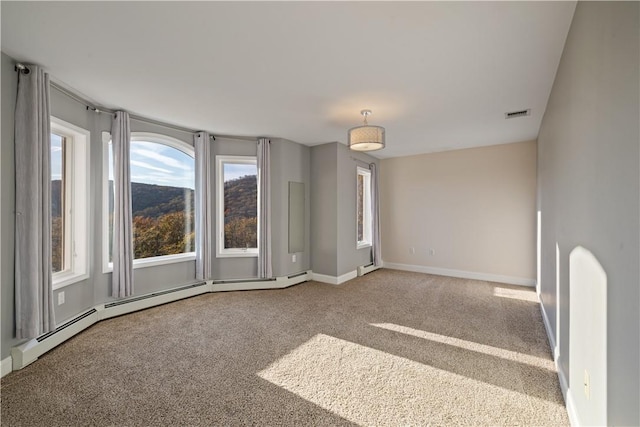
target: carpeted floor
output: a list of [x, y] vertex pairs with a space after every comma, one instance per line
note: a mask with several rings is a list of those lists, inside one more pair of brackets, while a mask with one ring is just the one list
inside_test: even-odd
[[500, 284], [388, 270], [380, 270], [340, 286], [309, 282], [283, 290], [213, 293], [100, 322], [26, 367], [1, 379], [1, 425], [83, 426], [316, 425], [569, 425], [534, 290]]

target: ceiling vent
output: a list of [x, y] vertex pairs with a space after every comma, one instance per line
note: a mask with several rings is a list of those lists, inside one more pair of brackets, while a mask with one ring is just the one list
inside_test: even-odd
[[516, 118], [518, 117], [529, 116], [531, 115], [531, 109], [525, 109], [527, 110], [523, 110], [510, 112], [505, 113], [505, 119]]

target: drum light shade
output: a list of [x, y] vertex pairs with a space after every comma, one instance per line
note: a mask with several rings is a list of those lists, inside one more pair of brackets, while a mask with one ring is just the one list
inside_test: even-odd
[[351, 150], [358, 151], [375, 151], [385, 148], [385, 128], [378, 126], [372, 126], [367, 124], [367, 116], [371, 114], [371, 110], [362, 110], [361, 113], [364, 117], [364, 125], [349, 129], [348, 134], [348, 145]]

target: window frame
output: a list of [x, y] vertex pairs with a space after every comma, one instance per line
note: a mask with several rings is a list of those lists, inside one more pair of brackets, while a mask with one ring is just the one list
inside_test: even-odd
[[[103, 273], [111, 273], [113, 270], [113, 263], [109, 261], [109, 248], [110, 240], [108, 219], [109, 215], [109, 151], [112, 140], [110, 132], [102, 131], [103, 155], [103, 171], [102, 176], [103, 192], [102, 211], [103, 215], [102, 222], [102, 269]], [[131, 132], [131, 141], [142, 141], [160, 144], [176, 149], [193, 158], [195, 163], [195, 150], [194, 146], [186, 142], [170, 136], [162, 134], [147, 132]], [[189, 261], [193, 261], [197, 258], [195, 251], [185, 253], [136, 259], [133, 260], [133, 269], [143, 268]], [[195, 182], [195, 170], [194, 172], [194, 184]]]
[[[371, 170], [358, 166], [357, 165], [356, 174], [356, 248], [359, 249], [368, 248], [372, 246], [372, 213], [371, 178]], [[358, 240], [358, 181], [358, 176], [363, 176], [363, 192], [362, 196], [363, 200], [363, 240]]]
[[[225, 163], [257, 165], [257, 156], [218, 155], [216, 155], [216, 258], [247, 257], [258, 257], [258, 248], [224, 248], [224, 165]], [[258, 224], [260, 213], [258, 208], [257, 212]]]
[[89, 278], [89, 244], [90, 178], [89, 173], [90, 151], [90, 131], [77, 126], [51, 115], [50, 120], [50, 133], [65, 137], [64, 160], [64, 190], [64, 210], [63, 214], [64, 228], [64, 241], [63, 270], [52, 274], [52, 288], [56, 290]]

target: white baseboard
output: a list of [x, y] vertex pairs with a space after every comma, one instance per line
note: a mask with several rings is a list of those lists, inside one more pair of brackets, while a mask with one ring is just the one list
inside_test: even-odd
[[335, 285], [339, 285], [357, 277], [357, 270], [352, 271], [337, 277], [316, 273], [312, 273], [312, 280], [323, 283], [326, 283]]
[[545, 309], [541, 301], [540, 304], [540, 309], [549, 343], [553, 353], [554, 360], [557, 360], [558, 356], [559, 350], [555, 341], [555, 339], [551, 331], [552, 331], [551, 325]]
[[2, 359], [0, 363], [1, 367], [1, 377], [3, 377], [12, 372], [12, 359], [10, 355], [8, 358]]
[[532, 278], [524, 278], [483, 273], [433, 267], [416, 265], [412, 265], [396, 263], [384, 262], [384, 268], [393, 269], [437, 275], [485, 281], [532, 287], [536, 286], [536, 280]]
[[553, 352], [553, 357], [555, 366], [559, 381], [560, 386], [565, 402], [565, 404], [571, 426], [575, 427], [580, 426], [573, 401], [572, 395], [567, 382], [566, 376], [559, 363], [560, 352], [559, 347], [551, 331], [552, 331], [549, 319], [541, 299], [540, 308], [545, 328], [550, 346]]
[[567, 394], [566, 403], [566, 407], [571, 427], [580, 427], [581, 425], [578, 418], [574, 402], [573, 401], [572, 395], [568, 390]]

